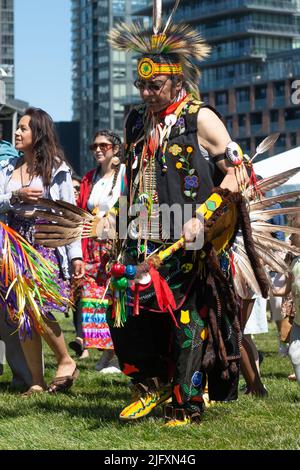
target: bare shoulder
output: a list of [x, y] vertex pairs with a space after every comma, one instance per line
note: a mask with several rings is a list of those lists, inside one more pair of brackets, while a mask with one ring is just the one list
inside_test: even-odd
[[198, 118], [204, 119], [209, 118], [220, 120], [216, 113], [210, 108], [206, 106], [204, 106], [199, 109]]
[[199, 110], [198, 117], [197, 125], [198, 133], [198, 137], [201, 144], [213, 155], [217, 155], [224, 152], [226, 146], [231, 140], [231, 139], [223, 122], [213, 110], [204, 107]]
[[205, 107], [201, 108], [200, 109], [198, 115], [198, 129], [201, 130], [201, 128], [206, 131], [212, 131], [217, 128], [218, 129], [226, 129], [222, 121], [219, 117], [212, 109]]

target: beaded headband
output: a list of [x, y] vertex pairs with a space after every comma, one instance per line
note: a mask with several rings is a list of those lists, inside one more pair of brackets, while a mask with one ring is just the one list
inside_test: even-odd
[[182, 74], [183, 70], [181, 64], [157, 63], [151, 59], [146, 57], [139, 60], [137, 69], [139, 77], [142, 79], [147, 80], [151, 79], [155, 75], [161, 75], [159, 74], [168, 75], [175, 75]]

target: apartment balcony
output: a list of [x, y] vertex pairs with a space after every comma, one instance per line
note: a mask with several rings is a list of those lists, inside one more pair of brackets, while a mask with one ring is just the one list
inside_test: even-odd
[[216, 105], [215, 107], [218, 112], [223, 116], [227, 114], [228, 114], [228, 104], [224, 104], [220, 105]]
[[285, 120], [285, 122], [284, 126], [285, 130], [290, 131], [298, 131], [300, 127], [300, 121], [299, 119], [296, 119], [292, 120]]
[[261, 132], [262, 128], [262, 124], [252, 124], [251, 127], [251, 134], [256, 134]]
[[[229, 88], [242, 86], [244, 85], [257, 84], [267, 82], [271, 80], [285, 80], [287, 77], [287, 68], [289, 68], [291, 76], [295, 78], [300, 77], [300, 62], [299, 57], [295, 55], [294, 59], [289, 62], [285, 62], [279, 66], [273, 67], [273, 63], [268, 69], [256, 74], [238, 75], [230, 76], [216, 79], [209, 77], [206, 73], [206, 68], [205, 66], [207, 62], [203, 63], [201, 67], [203, 72], [200, 84], [201, 91], [204, 92], [222, 90]], [[273, 106], [277, 107], [281, 107], [285, 105], [285, 97], [280, 96], [274, 99]], [[282, 55], [286, 54], [282, 51]], [[212, 64], [208, 64], [210, 68]]]
[[274, 133], [279, 131], [279, 126], [278, 122], [274, 123], [276, 122], [272, 123], [271, 121], [270, 126], [270, 133]]
[[274, 97], [273, 100], [273, 107], [285, 107], [285, 98], [284, 96], [280, 96], [278, 97]]
[[273, 51], [266, 48], [252, 47], [243, 48], [235, 47], [230, 50], [224, 50], [218, 51], [217, 48], [214, 48], [212, 54], [205, 61], [205, 66], [210, 66], [214, 64], [214, 63], [218, 63], [218, 65], [222, 63], [240, 62], [246, 59], [252, 58], [265, 59], [268, 53], [273, 52]]
[[265, 34], [269, 34], [273, 36], [275, 35], [279, 35], [282, 37], [294, 37], [300, 34], [300, 26], [296, 24], [284, 24], [264, 22], [254, 21], [250, 21], [246, 26], [248, 32], [262, 32]]
[[262, 99], [256, 99], [255, 102], [255, 110], [265, 110], [263, 109], [267, 108], [268, 103], [266, 98]]
[[[270, 12], [274, 12], [297, 13], [297, 1], [279, 0], [264, 0], [262, 3], [261, 0], [224, 0], [224, 1], [216, 3], [212, 1], [208, 2], [204, 2], [200, 5], [190, 5], [191, 2], [183, 2], [175, 15], [174, 19], [175, 23], [184, 18], [185, 21], [199, 21], [199, 19], [204, 20], [213, 17], [223, 16], [225, 12], [239, 13], [244, 11], [255, 10]], [[165, 11], [169, 5], [170, 9], [174, 4], [174, 0], [164, 3]], [[138, 14], [146, 14], [151, 15], [150, 9], [146, 7], [143, 11], [139, 11]]]
[[[254, 21], [244, 21], [235, 24], [230, 22], [228, 18], [228, 24], [218, 27], [213, 28], [201, 27], [201, 33], [203, 37], [210, 42], [220, 41], [220, 39], [228, 37], [233, 38], [237, 36], [244, 36], [248, 33], [260, 33], [269, 34], [273, 36], [288, 37], [294, 38], [296, 36], [300, 36], [300, 26], [293, 24], [281, 24], [264, 22]], [[185, 18], [185, 21], [192, 22], [196, 18]]]
[[238, 102], [237, 100], [236, 106], [236, 110], [238, 113], [245, 112], [249, 112], [250, 110], [250, 102], [248, 101], [244, 101]]
[[247, 136], [248, 135], [246, 126], [242, 126], [238, 127], [238, 136], [239, 138], [243, 138]]

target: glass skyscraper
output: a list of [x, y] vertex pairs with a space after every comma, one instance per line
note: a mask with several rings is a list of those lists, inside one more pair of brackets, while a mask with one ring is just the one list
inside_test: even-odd
[[3, 80], [5, 84], [5, 96], [3, 96], [3, 88], [1, 88], [2, 92], [1, 101], [5, 101], [5, 98], [10, 100], [14, 99], [14, 0], [2, 0], [0, 4], [0, 80]]
[[[300, 0], [181, 0], [173, 22], [183, 21], [197, 29], [212, 47], [211, 56], [199, 65], [202, 71], [200, 87], [202, 99], [215, 107], [222, 115], [233, 138], [240, 141], [246, 152], [253, 152], [258, 142], [272, 132], [279, 131], [281, 135], [272, 152], [278, 153], [300, 144], [300, 116], [299, 103], [293, 102], [294, 84], [300, 77]], [[174, 0], [163, 1], [165, 15], [169, 14], [174, 4]], [[139, 14], [151, 16], [151, 8], [140, 9]]]
[[107, 34], [114, 24], [125, 21], [132, 21], [132, 13], [151, 2], [144, 0], [72, 0], [72, 61], [73, 67], [72, 80], [73, 120], [80, 122], [81, 150], [81, 163], [80, 167], [82, 174], [92, 167], [93, 163], [88, 147], [94, 133], [98, 130], [104, 128], [110, 128], [122, 135], [124, 123], [124, 100], [126, 96], [131, 96], [137, 93], [133, 86], [133, 77], [134, 59], [131, 54], [112, 50], [107, 41]]

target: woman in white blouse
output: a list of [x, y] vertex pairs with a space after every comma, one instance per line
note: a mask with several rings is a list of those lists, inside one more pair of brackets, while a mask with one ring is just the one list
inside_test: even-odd
[[[79, 286], [80, 306], [79, 311], [82, 321], [82, 337], [79, 336], [69, 344], [80, 356], [85, 348], [96, 348], [104, 351], [100, 360], [96, 365], [96, 369], [103, 372], [118, 372], [117, 362], [114, 356], [113, 346], [108, 326], [106, 322], [106, 311], [108, 299], [104, 297], [107, 281], [106, 265], [110, 257], [111, 242], [107, 240], [83, 239], [82, 244], [86, 273]], [[118, 135], [109, 130], [101, 130], [96, 133], [90, 148], [94, 155], [97, 166], [83, 177], [80, 188], [80, 193], [77, 206], [103, 216], [116, 205], [120, 196], [124, 194], [126, 185], [125, 165], [121, 163], [122, 144]]]

